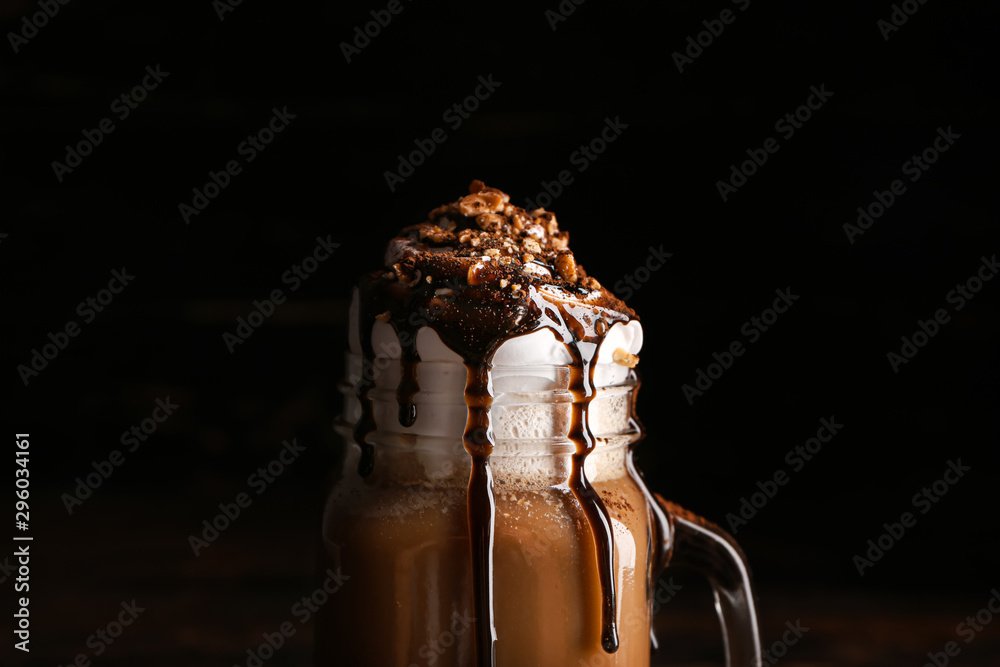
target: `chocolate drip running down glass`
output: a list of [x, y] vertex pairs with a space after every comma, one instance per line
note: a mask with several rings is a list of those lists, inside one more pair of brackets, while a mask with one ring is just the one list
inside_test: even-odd
[[427, 222], [403, 229], [388, 245], [384, 268], [362, 277], [352, 300], [344, 411], [336, 426], [349, 444], [340, 476], [329, 495], [323, 522], [324, 568], [338, 568], [350, 578], [321, 610], [317, 632], [317, 664], [395, 667], [420, 665], [514, 667], [588, 664], [645, 667], [650, 663], [652, 591], [666, 565], [685, 565], [703, 572], [713, 583], [730, 666], [753, 665], [760, 654], [751, 583], [741, 551], [724, 531], [651, 493], [633, 464], [633, 449], [644, 435], [634, 408], [639, 382], [635, 368], [644, 333], [635, 313], [578, 265], [552, 212], [514, 207], [505, 193], [474, 180], [467, 196], [431, 211]]

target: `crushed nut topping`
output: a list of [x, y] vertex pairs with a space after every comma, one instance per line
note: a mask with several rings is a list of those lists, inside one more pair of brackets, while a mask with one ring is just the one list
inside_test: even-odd
[[501, 211], [504, 207], [504, 202], [502, 197], [494, 192], [480, 192], [475, 194], [471, 194], [463, 198], [459, 203], [459, 210], [464, 216], [469, 217], [475, 216], [483, 213]]
[[482, 230], [499, 230], [504, 221], [504, 217], [493, 213], [486, 213], [476, 216], [476, 222]]
[[525, 278], [557, 285], [575, 294], [587, 294], [593, 304], [597, 298], [605, 299], [609, 307], [631, 314], [631, 310], [588, 274], [577, 261], [569, 245], [569, 233], [561, 231], [555, 214], [542, 208], [528, 210], [512, 204], [507, 194], [475, 179], [469, 186], [467, 194], [432, 210], [425, 222], [405, 228], [401, 233], [402, 249], [395, 259], [393, 278], [407, 285], [412, 285], [418, 267], [437, 276], [453, 270], [447, 263], [455, 262], [465, 276], [468, 270], [469, 283], [498, 285], [502, 278], [507, 283], [502, 287], [522, 296], [525, 290], [516, 285]]
[[419, 233], [420, 239], [423, 240], [429, 239], [435, 243], [441, 244], [445, 244], [454, 242], [456, 236], [452, 233], [436, 225], [428, 228], [422, 228]]
[[551, 277], [551, 272], [546, 268], [535, 263], [525, 263], [522, 269], [523, 274], [547, 278]]
[[623, 348], [617, 348], [613, 354], [613, 362], [619, 365], [626, 367], [633, 368], [638, 364], [639, 360], [638, 356], [629, 352]]
[[470, 285], [477, 285], [484, 282], [484, 274], [483, 276], [485, 265], [481, 262], [477, 262], [469, 267], [467, 274], [467, 283]]
[[560, 277], [569, 282], [574, 283], [578, 280], [578, 274], [575, 259], [571, 252], [565, 251], [558, 254], [555, 261], [555, 267]]
[[399, 262], [393, 265], [397, 279], [404, 285], [412, 287], [421, 279], [421, 270], [413, 268], [412, 259], [406, 264]]

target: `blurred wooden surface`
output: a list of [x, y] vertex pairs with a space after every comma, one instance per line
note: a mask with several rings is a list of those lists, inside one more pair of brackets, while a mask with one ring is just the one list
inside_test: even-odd
[[[128, 497], [101, 488], [69, 517], [55, 493], [46, 494], [32, 545], [32, 615], [34, 632], [31, 655], [15, 654], [7, 644], [0, 652], [2, 665], [70, 665], [78, 653], [86, 652], [96, 666], [211, 667], [246, 664], [246, 650], [291, 617], [290, 606], [315, 587], [313, 580], [319, 500], [295, 485], [278, 483], [256, 501], [198, 557], [194, 557], [186, 540], [213, 506], [213, 500], [173, 494], [153, 503], [148, 496]], [[1000, 622], [987, 627], [968, 645], [955, 635], [955, 626], [987, 602], [988, 590], [976, 604], [961, 600], [925, 600], [912, 596], [873, 595], [804, 588], [800, 590], [759, 590], [763, 645], [767, 647], [780, 638], [786, 623], [799, 621], [810, 630], [778, 663], [792, 667], [884, 667], [925, 665], [928, 651], [941, 651], [948, 640], [960, 640], [961, 654], [951, 662], [964, 667], [985, 667], [1000, 664]], [[663, 607], [655, 622], [663, 647], [652, 664], [697, 667], [723, 664], [720, 640], [707, 586], [686, 578], [685, 587]], [[94, 657], [85, 640], [96, 630], [114, 619], [122, 602], [134, 600], [144, 611], [101, 656]], [[312, 627], [296, 623], [297, 631], [266, 664], [274, 667], [311, 665]]]

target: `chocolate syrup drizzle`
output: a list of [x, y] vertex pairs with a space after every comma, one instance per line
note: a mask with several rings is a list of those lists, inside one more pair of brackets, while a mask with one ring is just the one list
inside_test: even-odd
[[396, 398], [398, 405], [398, 422], [405, 427], [412, 427], [416, 421], [417, 413], [417, 408], [414, 402], [414, 397], [419, 391], [419, 386], [416, 375], [417, 364], [419, 360], [414, 349], [411, 356], [404, 351], [404, 355], [401, 359], [401, 378], [396, 391]]
[[[614, 539], [610, 515], [599, 495], [589, 482], [585, 470], [586, 457], [595, 449], [596, 441], [589, 427], [588, 409], [596, 393], [594, 385], [595, 360], [604, 336], [596, 331], [607, 331], [607, 323], [597, 312], [584, 307], [556, 303], [542, 305], [541, 326], [546, 326], [561, 337], [572, 357], [569, 390], [573, 397], [572, 415], [568, 437], [577, 448], [573, 456], [569, 486], [585, 514], [594, 540], [602, 595], [601, 622], [602, 626], [601, 647], [608, 653], [615, 653], [620, 645], [616, 621], [617, 605], [614, 560]], [[613, 317], [619, 314], [608, 311]], [[538, 302], [537, 291], [533, 297]]]
[[[432, 328], [446, 346], [461, 356], [468, 372], [464, 396], [469, 414], [462, 441], [472, 460], [467, 499], [473, 582], [477, 666], [494, 667], [497, 636], [494, 613], [493, 552], [495, 533], [495, 503], [490, 459], [495, 443], [490, 413], [493, 397], [489, 391], [493, 356], [504, 340], [542, 328], [549, 328], [563, 341], [572, 358], [569, 387], [573, 400], [569, 440], [575, 444], [569, 485], [585, 516], [594, 540], [602, 599], [600, 643], [605, 651], [613, 654], [619, 647], [613, 529], [609, 512], [586, 476], [585, 461], [597, 443], [588, 423], [588, 408], [595, 395], [594, 376], [596, 356], [611, 324], [635, 319], [629, 309], [602, 290], [601, 294], [582, 288], [555, 288], [527, 275], [514, 276], [489, 263], [468, 272], [474, 258], [420, 255], [421, 269], [432, 278], [404, 284], [379, 271], [363, 278], [359, 285], [359, 321], [363, 372], [355, 388], [362, 410], [353, 434], [362, 451], [358, 472], [365, 477], [374, 470], [375, 452], [369, 437], [375, 428], [371, 393], [377, 374], [371, 332], [376, 317], [391, 324], [401, 342], [401, 378], [396, 390], [400, 424], [412, 427], [417, 417], [414, 396], [418, 392], [416, 334], [423, 325]], [[634, 465], [629, 450], [628, 472], [646, 495], [651, 507], [657, 507]], [[655, 516], [657, 539], [669, 533], [664, 516]], [[501, 277], [520, 286], [518, 291], [497, 288]], [[448, 287], [446, 297], [438, 297], [442, 283]], [[633, 426], [641, 433], [642, 426], [633, 414]], [[660, 562], [651, 565], [658, 572]]]
[[493, 593], [493, 549], [495, 533], [495, 503], [492, 472], [489, 459], [495, 443], [490, 421], [490, 408], [493, 398], [489, 391], [489, 372], [493, 365], [485, 359], [477, 361], [466, 359], [467, 379], [464, 397], [468, 410], [467, 424], [463, 437], [464, 447], [473, 459], [467, 496], [468, 516], [473, 567], [474, 605], [476, 609], [476, 644], [477, 666], [495, 665], [495, 646], [497, 639], [494, 614]]

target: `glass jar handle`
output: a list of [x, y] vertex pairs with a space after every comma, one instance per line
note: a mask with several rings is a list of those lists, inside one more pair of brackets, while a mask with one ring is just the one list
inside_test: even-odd
[[662, 510], [670, 530], [668, 535], [662, 536], [660, 562], [661, 567], [677, 566], [689, 568], [706, 576], [712, 585], [724, 640], [728, 667], [759, 667], [761, 656], [758, 622], [750, 573], [744, 554], [732, 537], [720, 527], [654, 494], [659, 506], [653, 511]]

